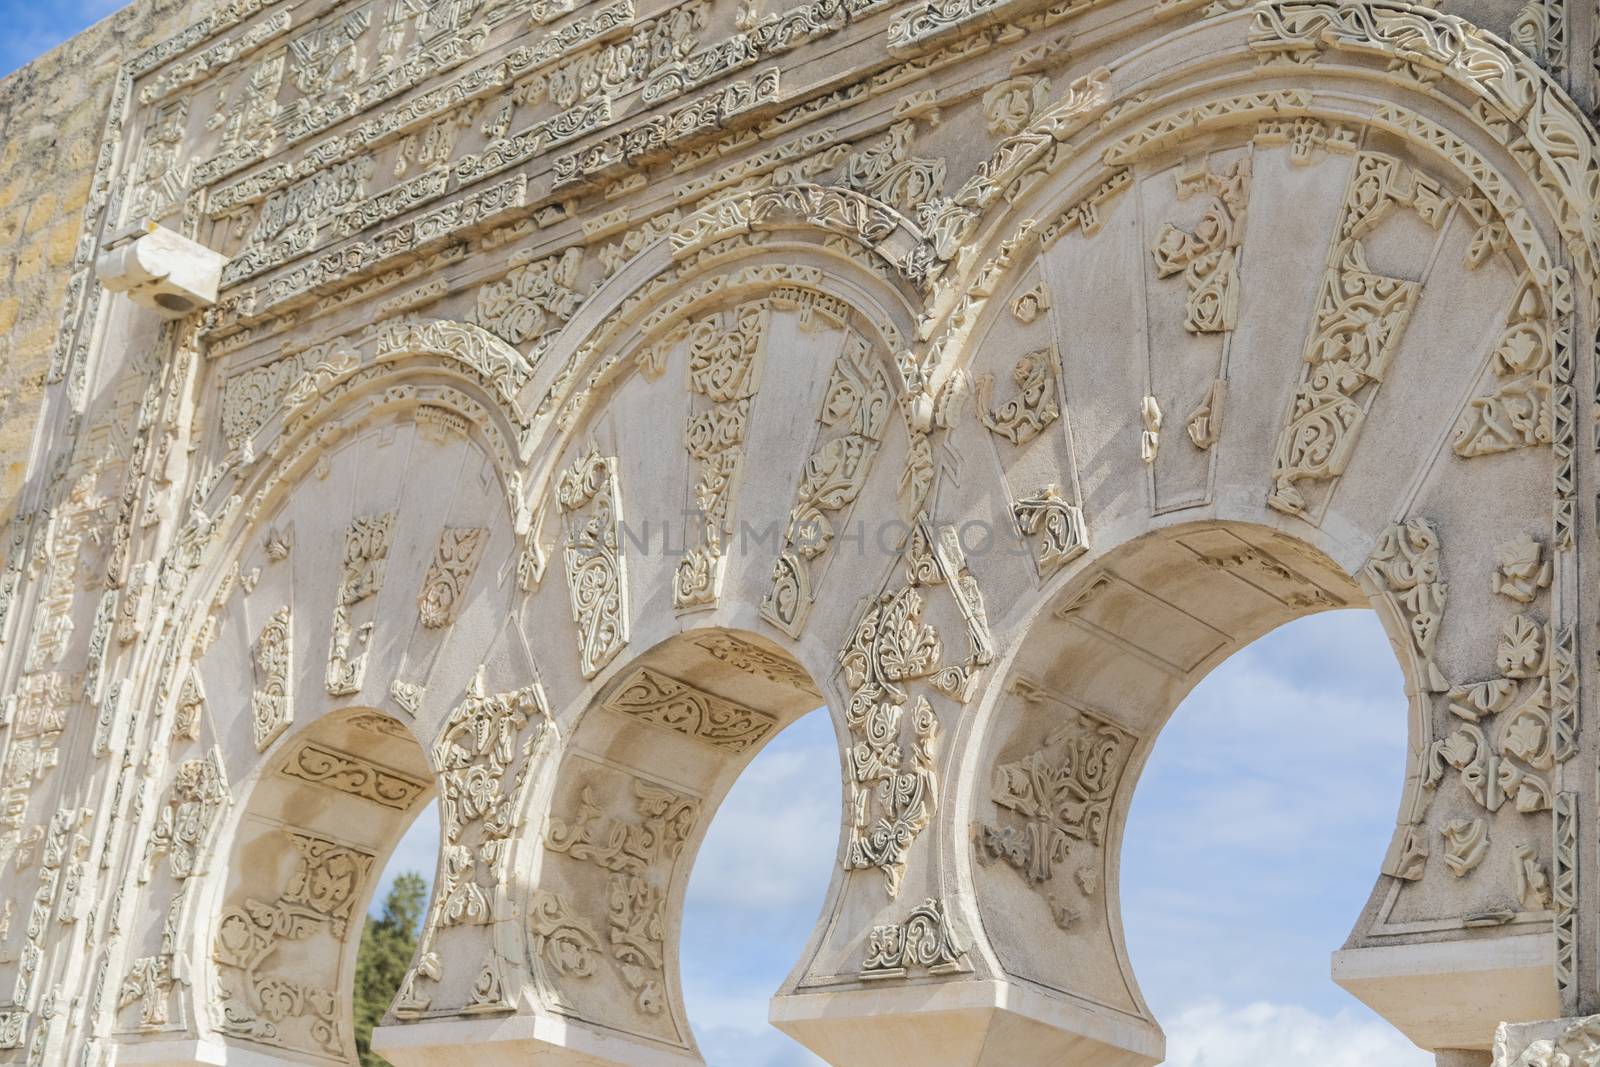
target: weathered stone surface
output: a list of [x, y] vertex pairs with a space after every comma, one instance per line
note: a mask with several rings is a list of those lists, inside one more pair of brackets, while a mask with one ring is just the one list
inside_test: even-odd
[[[1582, 1027], [1514, 1028], [1597, 1010], [1595, 653], [1594, 486], [1600, 251], [1588, 12], [1546, 4], [1016, 2], [821, 0], [812, 3], [230, 0], [132, 8], [0, 84], [0, 240], [5, 242], [0, 601], [0, 1063], [215, 1062], [238, 1055], [349, 1062], [348, 986], [359, 917], [387, 852], [430, 796], [439, 797], [444, 840], [421, 948], [378, 1039], [393, 1063], [698, 1063], [676, 975], [678, 913], [700, 838], [741, 767], [794, 717], [826, 702], [845, 748], [840, 860], [818, 932], [773, 1006], [774, 1022], [836, 1064], [1156, 1063], [1164, 1045], [1122, 948], [1116, 856], [1139, 770], [1167, 715], [1211, 667], [1273, 627], [1311, 612], [1365, 605], [1381, 616], [1407, 679], [1410, 758], [1395, 835], [1333, 975], [1442, 1062], [1478, 1063], [1501, 1041], [1582, 1041]], [[92, 265], [156, 223], [229, 257], [216, 304], [176, 321], [99, 288]]]

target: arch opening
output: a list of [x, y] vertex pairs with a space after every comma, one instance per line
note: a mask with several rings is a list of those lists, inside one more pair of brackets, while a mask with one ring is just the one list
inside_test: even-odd
[[822, 910], [835, 866], [841, 811], [837, 787], [838, 745], [827, 707], [817, 707], [784, 728], [743, 769], [710, 822], [695, 859], [686, 893], [679, 957], [686, 1008], [701, 1054], [712, 1067], [814, 1063], [795, 1041], [768, 1023], [769, 999], [801, 959]]
[[1109, 1063], [1154, 1064], [1163, 1058], [1163, 1037], [1134, 974], [1123, 935], [1120, 874], [1122, 841], [1130, 805], [1155, 740], [1178, 705], [1215, 667], [1271, 630], [1315, 613], [1367, 604], [1367, 594], [1345, 571], [1318, 549], [1271, 529], [1244, 523], [1205, 522], [1173, 526], [1127, 543], [1080, 576], [1043, 612], [1010, 666], [1003, 695], [985, 739], [980, 765], [992, 770], [976, 782], [972, 813], [977, 897], [983, 928], [1005, 971], [1121, 1020], [1113, 1028], [1078, 1038]]
[[1150, 1007], [1167, 1034], [1167, 1063], [1175, 1067], [1229, 1067], [1275, 1059], [1324, 1067], [1350, 1062], [1378, 1062], [1395, 1067], [1432, 1067], [1433, 1059], [1331, 981], [1328, 962], [1366, 902], [1394, 824], [1406, 763], [1404, 686], [1375, 614], [1358, 609], [1327, 612], [1289, 622], [1240, 650], [1209, 673], [1179, 705], [1153, 745], [1131, 802], [1121, 857], [1122, 901], [1130, 958]]
[[232, 831], [228, 866], [217, 888], [208, 944], [208, 980], [217, 1005], [212, 1023], [222, 1036], [300, 1059], [347, 1064], [358, 1063], [353, 1000], [356, 960], [366, 915], [395, 848], [430, 807], [436, 790], [427, 757], [404, 723], [371, 708], [353, 708], [323, 717], [287, 737], [262, 770]]
[[[791, 655], [765, 639], [732, 630], [699, 629], [670, 638], [620, 667], [586, 709], [567, 740], [553, 787], [536, 884], [527, 906], [530, 957], [544, 1007], [593, 1031], [615, 1051], [618, 1037], [669, 1060], [703, 1063], [690, 1023], [680, 970], [680, 947], [689, 882], [712, 820], [745, 770], [776, 737], [822, 704], [820, 689]], [[809, 733], [826, 733], [830, 758], [837, 764], [837, 749], [829, 728], [810, 719]], [[834, 821], [824, 833], [830, 846], [838, 835]], [[831, 767], [824, 788], [835, 789]]]

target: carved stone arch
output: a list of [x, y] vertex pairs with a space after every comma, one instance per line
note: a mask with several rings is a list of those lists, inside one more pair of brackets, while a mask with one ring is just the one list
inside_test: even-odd
[[[684, 1009], [677, 968], [679, 926], [692, 861], [718, 807], [739, 773], [778, 732], [824, 700], [807, 669], [782, 644], [748, 631], [708, 623], [679, 629], [643, 652], [610, 664], [591, 684], [555, 710], [549, 721], [560, 723], [560, 747], [550, 746], [528, 791], [527, 839], [516, 855], [515, 891], [503, 902], [518, 938], [518, 953], [502, 962], [506, 983], [516, 969], [522, 995], [482, 1009], [492, 1014], [479, 1026], [442, 1018], [406, 996], [409, 989], [443, 990], [451, 984], [452, 970], [464, 966], [454, 985], [473, 975], [471, 957], [434, 959], [431, 973], [414, 973], [374, 1045], [397, 1064], [431, 1062], [463, 1043], [498, 1057], [585, 1056], [611, 1062], [701, 1063]], [[448, 903], [453, 884], [443, 873], [434, 904]]]
[[374, 708], [355, 707], [322, 717], [290, 734], [238, 787], [237, 803], [218, 829], [227, 843], [197, 899], [198, 908], [191, 925], [174, 931], [178, 955], [201, 963], [188, 977], [200, 1006], [194, 1024], [199, 1038], [192, 1060], [205, 1063], [221, 1049], [316, 1062], [355, 1063], [352, 1004], [355, 958], [367, 908], [390, 852], [435, 793], [425, 756], [406, 723]]
[[[569, 433], [618, 371], [630, 358], [652, 370], [658, 357], [655, 346], [672, 335], [696, 309], [740, 297], [757, 301], [769, 291], [813, 290], [822, 301], [853, 306], [879, 344], [896, 357], [911, 343], [918, 299], [894, 254], [879, 247], [885, 240], [894, 248], [909, 247], [916, 228], [885, 205], [848, 191], [801, 184], [791, 196], [781, 189], [719, 199], [648, 244], [615, 271], [555, 336], [525, 397], [542, 433], [550, 426]], [[840, 217], [865, 219], [861, 225], [880, 239], [877, 244], [846, 228]], [[782, 256], [789, 249], [802, 253], [799, 264]], [[783, 239], [781, 244], [762, 243], [768, 235]]]
[[[207, 1023], [204, 977], [182, 961], [227, 959], [218, 967], [253, 975], [240, 939], [286, 937], [323, 920], [274, 903], [266, 887], [228, 903], [237, 935], [224, 951], [209, 940], [189, 954], [174, 948], [178, 941], [210, 938], [191, 876], [218, 871], [220, 856], [238, 853], [248, 809], [228, 813], [231, 798], [263, 796], [261, 782], [276, 782], [282, 805], [305, 806], [308, 786], [362, 782], [366, 794], [391, 778], [408, 782], [404, 806], [382, 796], [358, 798], [406, 813], [382, 842], [354, 842], [375, 879], [384, 854], [435, 787], [435, 767], [447, 772], [452, 749], [441, 740], [486, 683], [499, 692], [536, 693], [539, 685], [531, 652], [514, 621], [522, 599], [515, 564], [527, 519], [521, 485], [515, 381], [476, 328], [444, 323], [384, 323], [344, 347], [342, 357], [311, 364], [270, 428], [276, 442], [256, 460], [236, 451], [185, 531], [183, 582], [170, 586], [175, 599], [149, 720], [136, 715], [139, 699], [108, 706], [108, 747], [136, 728], [168, 759], [151, 761], [141, 826], [154, 879], [142, 879], [116, 906], [127, 917], [126, 974], [107, 976], [107, 1009], [120, 1017], [111, 1030], [137, 1041], [273, 1040], [274, 1021]], [[337, 821], [270, 837], [279, 850], [262, 862], [262, 877], [302, 878], [285, 857], [325, 851], [315, 840], [339, 840]], [[274, 977], [253, 994], [257, 1021], [291, 1003], [326, 1007], [327, 986], [299, 989]], [[351, 1050], [338, 1010], [314, 1012], [321, 1040], [305, 1054], [342, 1061]], [[355, 943], [341, 914], [336, 922], [346, 981]], [[169, 896], [174, 920], [162, 929]]]
[[[1505, 995], [1530, 1019], [1574, 1003], [1589, 971], [1574, 966], [1581, 910], [1570, 879], [1580, 783], [1575, 777], [1578, 595], [1574, 479], [1581, 323], [1592, 281], [1590, 239], [1573, 211], [1589, 194], [1558, 175], [1565, 139], [1532, 148], [1490, 110], [1517, 100], [1468, 74], [1478, 58], [1530, 88], [1516, 116], [1560, 114], [1564, 98], [1532, 65], [1448, 18], [1409, 9], [1283, 3], [1201, 22], [1073, 86], [1082, 118], [1059, 151], [1047, 138], [1006, 185], [1007, 212], [961, 233], [975, 244], [962, 287], [945, 296], [946, 322], [922, 357], [930, 380], [955, 380], [966, 365], [1000, 383], [945, 443], [993, 472], [995, 481], [940, 498], [942, 516], [992, 516], [1030, 548], [1029, 572], [1004, 576], [993, 560], [971, 562], [990, 601], [1013, 606], [992, 621], [995, 633], [1027, 633], [1026, 613], [1046, 604], [1051, 618], [1102, 587], [1094, 575], [1155, 530], [1181, 544], [1180, 523], [1213, 523], [1224, 544], [1154, 584], [1200, 585], [1203, 572], [1254, 571], [1265, 584], [1303, 581], [1307, 564], [1281, 560], [1267, 541], [1316, 545], [1311, 556], [1338, 576], [1310, 591], [1282, 590], [1295, 609], [1359, 602], [1353, 581], [1375, 600], [1407, 673], [1412, 701], [1412, 764], [1397, 831], [1370, 907], [1335, 966], [1341, 980], [1425, 1047], [1486, 1049]], [[926, 1056], [952, 1031], [994, 1036], [1002, 1024], [1027, 1029], [1058, 1054], [1133, 1063], [1159, 1056], [1158, 1034], [1125, 1030], [1095, 997], [1061, 1003], [1037, 981], [1001, 982], [994, 1003], [975, 984], [918, 1026]], [[891, 1055], [864, 1021], [891, 1001], [852, 991], [774, 1006], [774, 1019], [837, 1063]], [[963, 846], [941, 852], [947, 927], [969, 932], [974, 970], [982, 958], [1013, 979], [1019, 972], [991, 954]], [[936, 824], [957, 841], [982, 832], [966, 818], [1007, 759], [979, 747], [979, 727], [954, 741], [955, 824]], [[1403, 270], [1397, 245], [1432, 234], [1432, 285], [1472, 304], [1476, 291], [1495, 308], [1462, 334], [1474, 355], [1458, 360], [1418, 262]], [[1365, 58], [1396, 46], [1356, 40], [1365, 25], [1403, 39], [1421, 78], [1438, 69], [1465, 101], [1431, 99]], [[1071, 688], [1065, 674], [1045, 683], [997, 668], [976, 707], [991, 710], [1049, 702]], [[1297, 415], [1343, 398], [1354, 428], [1328, 463], [1295, 430]], [[1387, 323], [1363, 350], [1337, 334], [1345, 301], [1386, 301]], [[1251, 201], [1249, 154], [1257, 148], [1256, 194], [1331, 159], [1337, 178], [1299, 187], [1302, 205]], [[1073, 286], [1038, 275], [1040, 251], [1062, 244], [1101, 270]], [[1527, 435], [1496, 437], [1485, 425], [1518, 387], [1537, 397]], [[1275, 334], [1236, 306], [1273, 275], [1272, 297], [1297, 309]], [[1353, 440], [1416, 411], [1419, 441], [1398, 451]], [[1234, 358], [1171, 404], [1179, 357], [1217, 367], [1210, 340]], [[1123, 317], [1152, 325], [1130, 355], [1093, 326]], [[1026, 842], [996, 823], [989, 858], [1026, 867]], [[1467, 900], [1484, 827], [1508, 844]], [[1475, 604], [1465, 619], [1502, 618], [1504, 631], [1443, 613], [1446, 585]], [[1506, 508], [1494, 521], [1467, 506], [1475, 479]], [[1253, 446], [1228, 458], [1223, 398]], [[1279, 70], [1269, 63], [1285, 38], [1318, 61]], [[1440, 574], [1468, 567], [1489, 573], [1486, 587], [1446, 583]], [[1234, 273], [1257, 239], [1275, 270]], [[1292, 382], [1277, 379], [1268, 356], [1303, 353]], [[1286, 34], [1271, 23], [1279, 11], [1297, 11], [1314, 30]], [[1524, 766], [1497, 745], [1527, 726]], [[1589, 158], [1587, 129], [1573, 112], [1574, 158]], [[1303, 240], [1330, 249], [1326, 259], [1300, 267]], [[961, 1012], [1012, 1018], [967, 1031]], [[1323, 363], [1350, 374], [1347, 385], [1316, 378]], [[1417, 455], [1416, 466], [1374, 463], [1374, 455]], [[1373, 407], [1385, 378], [1403, 398]], [[1284, 222], [1295, 210], [1316, 219], [1302, 233]], [[1507, 348], [1536, 336], [1530, 364]], [[1501, 777], [1474, 795], [1481, 763]], [[971, 1052], [973, 1063], [1004, 1054], [993, 1042]], [[1449, 402], [1435, 401], [1426, 377], [1444, 380]], [[1127, 596], [1155, 595], [1137, 580], [1118, 585]], [[1128, 78], [1122, 70], [1161, 71], [1159, 83]], [[1100, 351], [1067, 348], [1085, 336], [1099, 339]], [[1414, 885], [1444, 870], [1443, 890]], [[1194, 461], [1189, 475], [1174, 473], [1172, 456]], [[1201, 656], [1176, 675], [1209, 669]], [[1518, 666], [1518, 646], [1539, 661]]]

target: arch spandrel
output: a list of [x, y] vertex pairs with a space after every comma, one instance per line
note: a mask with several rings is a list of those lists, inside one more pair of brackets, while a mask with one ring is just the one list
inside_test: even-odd
[[[572, 83], [510, 84], [467, 124], [412, 116], [349, 159], [337, 115], [291, 108], [270, 166], [206, 69], [166, 67], [207, 36], [127, 67], [104, 174], [172, 140], [198, 148], [187, 199], [139, 172], [102, 207], [122, 225], [143, 211], [235, 253], [218, 307], [162, 334], [148, 358], [83, 362], [113, 336], [149, 340], [133, 306], [80, 283], [63, 340], [64, 395], [100, 442], [120, 440], [111, 407], [127, 407], [131, 478], [52, 459], [43, 526], [18, 528], [0, 591], [21, 616], [7, 781], [89, 780], [50, 816], [13, 789], [5, 847], [27, 859], [0, 969], [17, 992], [0, 1013], [0, 1049], [48, 1061], [81, 985], [93, 1056], [202, 1060], [217, 1043], [271, 1056], [311, 1039], [312, 1016], [289, 1011], [277, 1045], [226, 1014], [211, 911], [283, 899], [300, 847], [261, 813], [297, 811], [319, 787], [277, 771], [342, 714], [372, 714], [414, 736], [425, 755], [376, 759], [395, 736], [342, 750], [406, 772], [444, 797], [445, 843], [422, 949], [381, 1037], [396, 1064], [544, 1055], [577, 1062], [697, 1062], [675, 974], [681, 893], [710, 814], [758, 745], [813, 702], [833, 709], [846, 805], [835, 877], [817, 931], [772, 1008], [776, 1023], [834, 1062], [1154, 1062], [1162, 1044], [1121, 947], [1116, 864], [1123, 815], [1161, 721], [1214, 663], [1274, 625], [1310, 611], [1369, 604], [1381, 615], [1407, 679], [1411, 762], [1394, 840], [1336, 973], [1423, 1047], [1487, 1049], [1493, 1025], [1594, 1009], [1593, 887], [1578, 846], [1593, 819], [1592, 742], [1578, 727], [1579, 685], [1592, 671], [1577, 554], [1594, 535], [1581, 490], [1597, 257], [1593, 129], [1532, 61], [1452, 16], [1425, 8], [1287, 0], [1259, 6], [1091, 4], [1022, 11], [992, 4], [797, 9], [743, 26], [712, 4], [685, 13], [662, 72], [550, 125]], [[512, 65], [601, 56], [649, 15], [539, 9], [508, 20], [463, 10], [438, 41]], [[364, 23], [304, 20], [267, 6], [207, 24], [218, 34], [255, 32], [230, 91], [270, 80], [278, 33], [318, 51]], [[1026, 797], [1022, 778], [1064, 774], [1079, 750], [1106, 764], [1071, 818]], [[1570, 70], [1565, 23], [1476, 6], [1555, 71]], [[291, 82], [453, 77], [442, 51], [405, 65], [302, 65]], [[83, 758], [55, 768], [63, 677], [84, 661]], [[104, 589], [64, 593], [97, 512], [111, 510]], [[834, 35], [876, 58], [860, 86], [806, 49]], [[743, 35], [759, 66], [717, 69], [708, 27]], [[303, 233], [273, 229], [289, 207], [330, 213]], [[166, 106], [193, 84], [193, 123]], [[317, 178], [290, 192], [278, 162]], [[667, 108], [681, 142], [651, 133]]]

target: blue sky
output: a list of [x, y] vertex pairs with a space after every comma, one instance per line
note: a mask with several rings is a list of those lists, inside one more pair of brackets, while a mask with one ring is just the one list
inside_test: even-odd
[[0, 12], [6, 31], [0, 38], [0, 75], [8, 74], [82, 30], [124, 6], [119, 0], [52, 0], [24, 3], [13, 0], [0, 0]]
[[[1135, 797], [1124, 846], [1122, 887], [1129, 951], [1148, 1000], [1167, 1031], [1172, 1067], [1253, 1067], [1270, 1061], [1308, 1067], [1431, 1067], [1431, 1061], [1328, 980], [1328, 955], [1341, 944], [1366, 898], [1393, 825], [1404, 758], [1405, 704], [1399, 672], [1374, 615], [1359, 610], [1304, 619], [1263, 638], [1214, 671], [1180, 708], [1158, 742]], [[823, 713], [802, 719], [767, 747], [740, 780], [714, 823], [695, 867], [688, 898], [682, 966], [688, 1009], [712, 1067], [792, 1067], [819, 1062], [765, 1024], [767, 1002], [808, 939], [830, 875], [839, 820], [836, 743]], [[121, 6], [113, 0], [0, 1], [7, 33], [0, 37], [0, 73], [7, 73]], [[438, 817], [431, 810], [418, 819], [385, 873], [411, 869], [431, 874]]]
[[[1264, 637], [1214, 670], [1179, 708], [1158, 740], [1134, 798], [1123, 850], [1122, 896], [1130, 956], [1150, 1005], [1167, 1032], [1171, 1067], [1252, 1067], [1275, 1062], [1307, 1067], [1431, 1067], [1432, 1061], [1330, 981], [1329, 954], [1343, 943], [1371, 888], [1394, 822], [1403, 775], [1406, 713], [1401, 676], [1375, 615], [1365, 610], [1330, 613], [1301, 620]], [[821, 1062], [766, 1024], [767, 1003], [808, 941], [831, 874], [839, 822], [838, 765], [832, 728], [821, 711], [804, 717], [773, 741], [741, 776], [713, 823], [692, 874], [685, 916], [682, 970], [686, 1002], [704, 1054], [712, 1067], [800, 1067]], [[431, 870], [437, 816], [421, 816], [386, 871]]]

